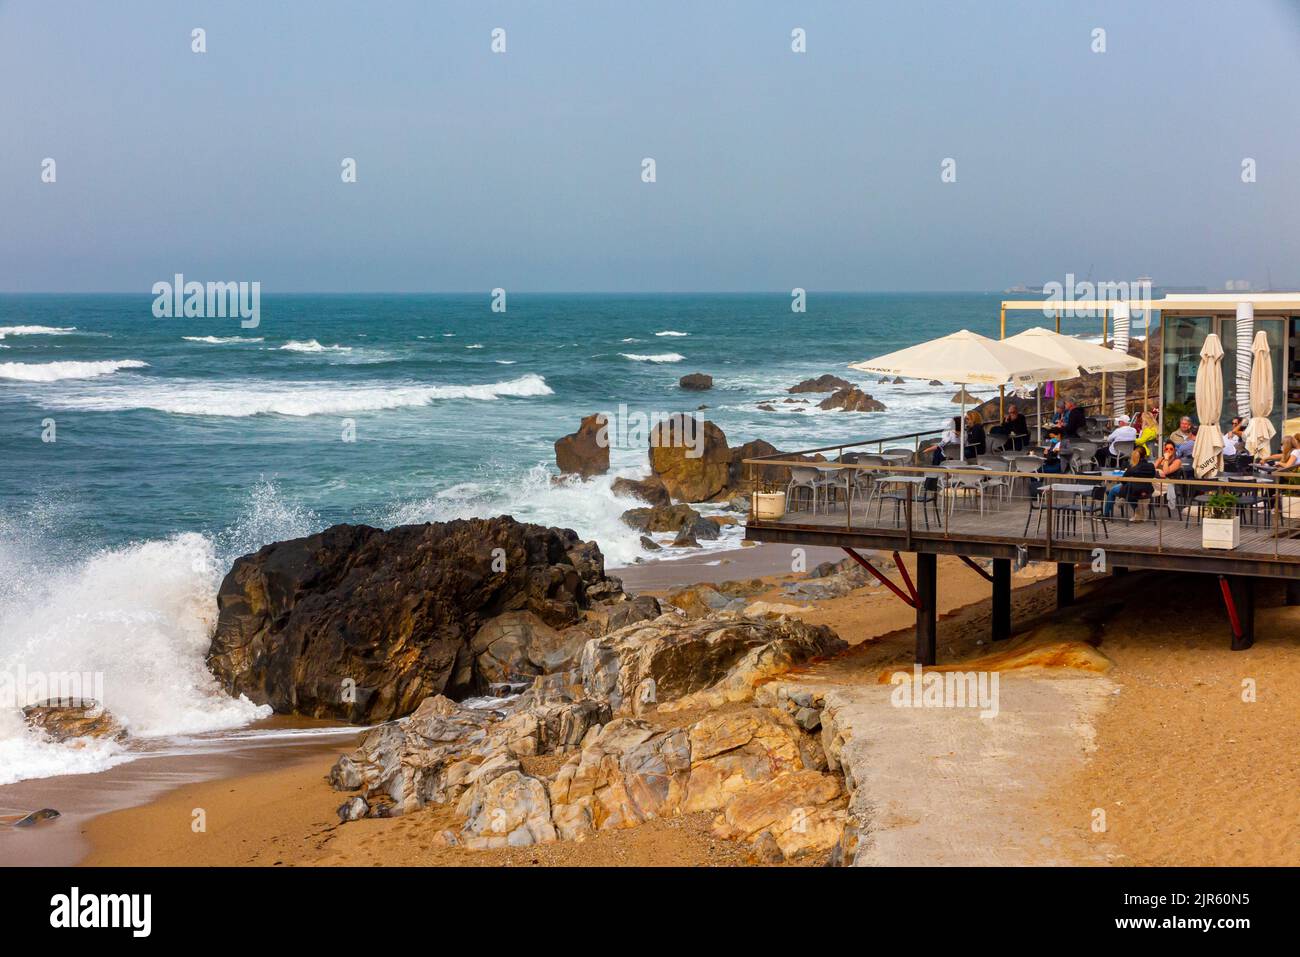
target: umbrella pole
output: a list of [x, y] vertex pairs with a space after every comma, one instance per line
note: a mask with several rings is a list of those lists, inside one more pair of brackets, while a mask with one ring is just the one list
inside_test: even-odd
[[965, 420], [966, 402], [966, 385], [961, 383], [962, 399], [961, 407], [960, 440], [961, 443], [959, 457], [964, 464], [965, 459], [966, 439], [966, 424]]
[[1043, 444], [1042, 413], [1041, 401], [1042, 397], [1042, 388], [1041, 383], [1036, 385], [1037, 414], [1038, 436], [1038, 444], [1041, 448]]

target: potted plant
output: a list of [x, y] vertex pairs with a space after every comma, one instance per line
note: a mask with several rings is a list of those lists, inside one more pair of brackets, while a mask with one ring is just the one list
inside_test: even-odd
[[1203, 507], [1202, 522], [1202, 548], [1228, 550], [1235, 549], [1239, 543], [1239, 520], [1237, 516], [1238, 497], [1233, 493], [1216, 492], [1208, 497]]
[[754, 518], [758, 520], [776, 520], [784, 517], [786, 505], [786, 495], [784, 491], [772, 492], [764, 492], [754, 491], [752, 497], [752, 509]]

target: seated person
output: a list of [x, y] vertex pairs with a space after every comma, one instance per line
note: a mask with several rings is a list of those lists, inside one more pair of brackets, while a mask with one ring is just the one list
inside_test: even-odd
[[[1180, 479], [1183, 472], [1183, 462], [1178, 454], [1176, 444], [1171, 440], [1167, 440], [1163, 446], [1161, 456], [1153, 463], [1158, 478], [1167, 479]], [[1155, 493], [1161, 492], [1165, 494], [1171, 510], [1173, 514], [1177, 515], [1177, 486], [1169, 483], [1157, 483]]]
[[988, 429], [990, 434], [1004, 436], [1008, 439], [1006, 448], [1015, 451], [1022, 450], [1028, 442], [1029, 436], [1029, 429], [1027, 421], [1014, 403], [1008, 406], [1006, 415], [1001, 423]]
[[1154, 457], [1154, 453], [1157, 447], [1156, 442], [1158, 435], [1157, 419], [1152, 413], [1144, 411], [1139, 413], [1134, 421], [1133, 425], [1137, 432], [1136, 444], [1144, 448], [1149, 457]]
[[1066, 439], [1077, 439], [1086, 426], [1086, 412], [1071, 399], [1065, 401], [1065, 412], [1060, 424], [1048, 433]]
[[986, 438], [982, 422], [982, 418], [978, 412], [973, 411], [967, 413], [966, 424], [966, 453], [967, 457], [982, 455], [987, 452]]
[[922, 454], [932, 454], [931, 464], [938, 467], [945, 459], [943, 448], [950, 445], [954, 446], [960, 443], [961, 416], [954, 416], [950, 421], [936, 444], [927, 447], [922, 450]]
[[[1035, 472], [1042, 474], [1065, 474], [1065, 466], [1061, 459], [1058, 451], [1054, 448], [1049, 448], [1045, 453], [1043, 462]], [[1044, 480], [1040, 479], [1031, 479], [1029, 483], [1029, 492], [1031, 497], [1036, 496]]]
[[1174, 442], [1176, 448], [1184, 443], [1195, 439], [1195, 430], [1189, 417], [1183, 416], [1180, 420], [1179, 428], [1170, 434], [1169, 439]]
[[1280, 452], [1262, 458], [1263, 463], [1274, 465], [1277, 471], [1285, 470], [1300, 469], [1300, 434], [1284, 436]]
[[[1121, 495], [1134, 506], [1142, 498], [1150, 497], [1153, 486], [1142, 482], [1116, 482], [1107, 491], [1103, 514], [1103, 518], [1111, 518], [1115, 499]], [[1130, 464], [1124, 473], [1124, 478], [1156, 478], [1156, 471], [1143, 448], [1135, 447], [1130, 457]]]
[[1249, 453], [1245, 451], [1243, 439], [1240, 432], [1235, 426], [1239, 420], [1234, 419], [1234, 427], [1225, 432], [1223, 452], [1225, 470], [1231, 472], [1243, 472], [1247, 470], [1252, 459]]
[[1103, 440], [1107, 445], [1097, 449], [1094, 455], [1095, 460], [1099, 466], [1104, 466], [1107, 458], [1117, 456], [1116, 443], [1124, 441], [1136, 441], [1138, 434], [1131, 424], [1128, 415], [1120, 414], [1115, 420], [1117, 427]]

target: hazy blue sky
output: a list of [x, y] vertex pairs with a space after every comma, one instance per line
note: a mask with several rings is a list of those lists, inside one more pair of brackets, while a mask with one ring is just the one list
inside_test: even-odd
[[[1065, 274], [1217, 285], [1230, 277], [1300, 284], [1300, 12], [1291, 0], [1096, 2], [612, 2], [235, 2], [0, 0], [0, 290], [140, 290], [179, 271], [196, 280], [261, 280], [264, 290], [557, 290], [998, 289], [1017, 281], [1062, 280]], [[341, 158], [357, 158], [359, 183], [340, 182]], [[190, 52], [191, 28], [206, 28], [208, 53]], [[506, 28], [508, 53], [489, 51], [491, 29]], [[40, 183], [42, 158], [57, 160], [57, 184]], [[807, 30], [807, 54], [791, 53], [791, 28]], [[641, 158], [656, 159], [658, 182], [641, 183]], [[940, 182], [943, 158], [957, 159], [957, 183]], [[1257, 160], [1258, 182], [1241, 182], [1242, 158]], [[1091, 52], [1093, 27], [1107, 30], [1107, 53]]]

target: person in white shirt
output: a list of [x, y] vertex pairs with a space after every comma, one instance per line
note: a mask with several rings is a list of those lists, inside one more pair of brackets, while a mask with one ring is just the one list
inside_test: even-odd
[[1136, 442], [1138, 434], [1130, 423], [1130, 418], [1124, 414], [1120, 414], [1115, 420], [1117, 427], [1103, 441], [1108, 442], [1108, 448], [1099, 448], [1094, 455], [1098, 465], [1103, 465], [1107, 457], [1122, 457], [1116, 448], [1116, 443], [1124, 441]]

